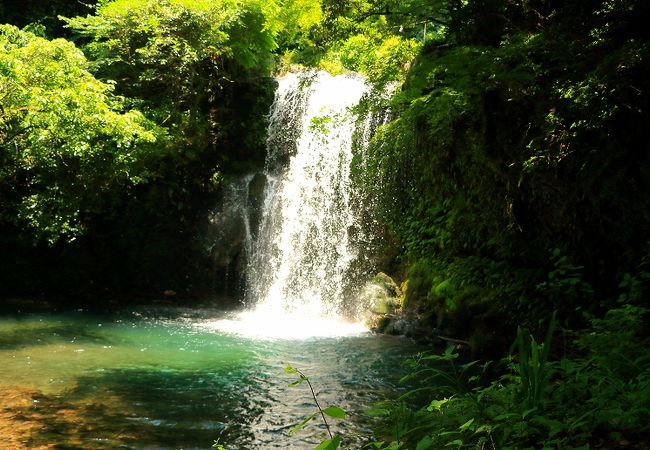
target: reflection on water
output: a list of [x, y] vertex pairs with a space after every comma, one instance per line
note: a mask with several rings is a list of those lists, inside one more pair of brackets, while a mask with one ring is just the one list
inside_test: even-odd
[[[403, 339], [358, 334], [354, 336], [299, 339], [254, 339], [217, 330], [213, 325], [224, 319], [212, 310], [168, 309], [130, 310], [114, 314], [93, 314], [82, 310], [70, 313], [6, 315], [0, 318], [0, 392], [4, 404], [0, 414], [0, 432], [9, 448], [44, 448], [50, 443], [72, 448], [208, 448], [217, 437], [229, 448], [257, 449], [278, 448], [310, 448], [325, 436], [325, 430], [317, 423], [289, 438], [287, 430], [315, 409], [307, 386], [287, 387], [292, 378], [282, 372], [287, 363], [296, 366], [310, 376], [322, 404], [337, 404], [348, 410], [351, 419], [333, 426], [349, 435], [359, 435], [357, 443], [362, 440], [367, 420], [360, 413], [380, 397], [395, 390], [395, 383], [401, 374], [400, 361], [412, 347]], [[290, 323], [277, 323], [277, 327], [291, 327]]]

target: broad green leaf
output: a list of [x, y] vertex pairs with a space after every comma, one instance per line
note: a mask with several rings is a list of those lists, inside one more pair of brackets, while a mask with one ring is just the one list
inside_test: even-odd
[[339, 447], [341, 440], [342, 439], [338, 436], [334, 436], [333, 438], [329, 439], [326, 440], [320, 443], [314, 450], [335, 450]]
[[534, 407], [527, 410], [522, 413], [522, 418], [524, 418], [524, 419], [531, 413], [537, 410], [537, 407]]
[[462, 431], [466, 431], [473, 423], [475, 419], [473, 417], [458, 428]]
[[306, 417], [299, 423], [290, 429], [288, 433], [290, 435], [292, 435], [306, 426], [308, 422], [315, 418], [318, 413], [316, 412]]
[[374, 407], [369, 409], [368, 409], [364, 412], [367, 416], [374, 417], [384, 417], [389, 415], [391, 411], [391, 410], [387, 408]]
[[331, 417], [342, 420], [346, 418], [346, 413], [342, 408], [335, 406], [330, 406], [324, 409], [323, 408], [323, 413]]
[[294, 381], [288, 384], [289, 387], [293, 387], [302, 383], [308, 379], [302, 375], [301, 377]]
[[432, 439], [428, 436], [423, 437], [418, 443], [416, 447], [416, 450], [424, 450], [429, 449], [432, 443]]
[[477, 360], [467, 363], [460, 366], [463, 370], [466, 370], [478, 364], [480, 362]]
[[441, 400], [432, 400], [430, 404], [427, 408], [428, 411], [440, 411], [441, 407], [450, 401], [450, 398], [445, 398]]

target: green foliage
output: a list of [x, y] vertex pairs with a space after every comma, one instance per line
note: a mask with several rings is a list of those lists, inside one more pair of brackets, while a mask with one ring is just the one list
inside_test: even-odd
[[523, 400], [522, 404], [526, 411], [533, 411], [540, 407], [542, 403], [544, 391], [549, 382], [548, 365], [551, 344], [554, 332], [557, 325], [556, 316], [558, 312], [554, 312], [551, 319], [544, 342], [540, 346], [531, 335], [519, 328], [515, 344], [518, 350], [519, 363], [517, 368], [523, 395]]
[[267, 74], [270, 61], [269, 52], [276, 46], [271, 30], [266, 27], [264, 16], [259, 4], [235, 2], [142, 1], [137, 3], [117, 0], [100, 4], [95, 16], [66, 19], [68, 25], [78, 33], [90, 39], [84, 48], [94, 62], [96, 72], [101, 79], [120, 80], [116, 88], [154, 120], [168, 128], [179, 145], [189, 146], [194, 154], [210, 144], [209, 140], [225, 133], [224, 129], [229, 116], [220, 112], [223, 102], [235, 81], [241, 83], [247, 78]]
[[326, 418], [326, 416], [340, 420], [346, 420], [346, 412], [338, 406], [329, 406], [323, 409], [318, 401], [317, 395], [309, 379], [299, 370], [290, 365], [285, 368], [285, 374], [298, 375], [298, 379], [288, 384], [291, 387], [296, 386], [304, 382], [308, 384], [312, 397], [317, 408], [317, 411], [309, 415], [291, 429], [289, 433], [292, 434], [304, 428], [311, 420], [320, 415], [329, 435], [329, 439], [322, 441], [314, 450], [336, 450], [341, 445], [341, 437], [332, 433], [330, 426]]
[[554, 249], [551, 258], [553, 264], [553, 268], [548, 274], [548, 280], [537, 285], [537, 290], [545, 297], [557, 308], [561, 310], [565, 316], [579, 312], [583, 309], [583, 305], [589, 305], [593, 295], [593, 290], [590, 284], [584, 281], [584, 266], [578, 266], [572, 263], [567, 256], [563, 255], [559, 249]]
[[[531, 3], [493, 1], [479, 2], [450, 2], [436, 13], [422, 6], [426, 15], [446, 22], [433, 40], [425, 42], [410, 69], [401, 90], [396, 91], [389, 107], [394, 119], [377, 131], [364, 160], [353, 172], [376, 206], [376, 215], [403, 247], [402, 264], [412, 268], [410, 306], [453, 310], [459, 283], [442, 278], [438, 266], [477, 256], [518, 272], [502, 284], [515, 296], [499, 295], [491, 309], [514, 312], [513, 320], [533, 326], [553, 309], [558, 309], [565, 324], [580, 324], [616, 304], [612, 294], [624, 273], [632, 273], [646, 251], [638, 243], [647, 241], [650, 183], [650, 150], [641, 129], [650, 118], [647, 95], [648, 41], [634, 15], [648, 10], [640, 1], [597, 2], [592, 10], [573, 3], [536, 9]], [[386, 4], [385, 14], [377, 14], [377, 19], [401, 16], [387, 11], [407, 13], [408, 9]], [[357, 39], [361, 42], [373, 39], [372, 33]], [[415, 265], [429, 267], [427, 275]], [[547, 258], [559, 247], [561, 254]], [[348, 53], [355, 60], [354, 45]]]
[[[58, 37], [69, 37], [69, 33], [64, 28], [63, 24], [58, 18], [59, 15], [69, 16], [84, 15], [92, 12], [93, 7], [97, 2], [97, 0], [89, 0], [80, 2], [65, 0], [23, 0], [18, 4], [5, 0], [0, 2], [0, 23], [14, 25], [20, 28], [27, 27], [31, 31], [40, 36], [46, 36], [51, 38]], [[38, 29], [39, 33], [34, 31]]]
[[[272, 97], [273, 84], [269, 75], [277, 28], [271, 25], [268, 2], [144, 1], [103, 1], [92, 16], [65, 19], [86, 57], [69, 41], [6, 37], [18, 31], [3, 34], [2, 111], [0, 191], [4, 199], [0, 219], [2, 248], [25, 259], [22, 264], [47, 266], [47, 258], [59, 259], [62, 249], [75, 266], [85, 267], [62, 284], [92, 286], [98, 277], [125, 288], [133, 281], [148, 290], [162, 290], [175, 283], [177, 290], [192, 283], [191, 277], [210, 270], [196, 237], [222, 182], [234, 175], [263, 164], [266, 114]], [[28, 245], [35, 242], [62, 243], [52, 251]], [[10, 267], [7, 276], [14, 282], [16, 270]], [[63, 240], [76, 242], [64, 247]], [[57, 272], [56, 281], [66, 279]]]
[[578, 339], [574, 343], [578, 354], [555, 361], [550, 360], [552, 337], [556, 322], [553, 316], [542, 345], [520, 329], [515, 344], [519, 356], [504, 359], [498, 371], [489, 370], [490, 364], [469, 363], [457, 365], [458, 354], [449, 349], [442, 355], [421, 355], [411, 361], [412, 373], [405, 379], [412, 383], [419, 380], [421, 387], [412, 389], [395, 401], [386, 401], [369, 412], [386, 420], [376, 434], [391, 437], [379, 441], [368, 448], [401, 448], [418, 449], [451, 447], [493, 449], [537, 448], [588, 448], [599, 440], [606, 447], [615, 447], [617, 442], [647, 433], [650, 395], [650, 359], [648, 355], [648, 336], [641, 325], [648, 313], [648, 309], [627, 306], [612, 311], [602, 319], [594, 320], [590, 329], [578, 334]]
[[218, 450], [226, 450], [226, 448], [221, 444], [220, 443], [218, 438], [217, 441], [216, 439], [211, 447], [212, 448], [214, 448]]
[[407, 281], [404, 286], [406, 308], [418, 312], [422, 321], [426, 321], [429, 327], [436, 330], [434, 334], [459, 337], [467, 336], [473, 354], [482, 357], [493, 354], [498, 357], [507, 349], [509, 341], [513, 336], [508, 334], [508, 330], [516, 328], [514, 310], [506, 306], [512, 303], [526, 305], [530, 304], [530, 297], [524, 294], [524, 289], [539, 276], [536, 271], [517, 267], [502, 261], [474, 256], [449, 260], [442, 258], [423, 257], [410, 265], [406, 274]]
[[278, 30], [278, 42], [279, 48], [285, 52], [312, 45], [309, 35], [311, 30], [315, 27], [319, 25], [323, 18], [323, 12], [320, 0], [281, 0], [283, 1], [272, 2], [276, 11], [271, 20], [275, 23]]
[[[499, 195], [493, 192], [501, 175], [493, 169], [488, 156], [481, 144], [480, 102], [477, 83], [486, 76], [484, 69], [491, 59], [489, 55], [478, 49], [461, 48], [449, 52], [433, 62], [421, 61], [414, 67], [403, 91], [394, 96], [392, 109], [399, 117], [379, 131], [369, 149], [369, 160], [365, 169], [372, 174], [367, 176], [379, 179], [378, 188], [379, 212], [405, 242], [408, 253], [414, 257], [442, 253], [452, 255], [478, 251], [482, 253], [506, 246], [514, 230], [508, 210], [497, 202]], [[466, 135], [459, 138], [458, 131], [461, 127]], [[417, 95], [426, 87], [427, 93], [422, 96]]]
[[[294, 21], [278, 17], [280, 21], [289, 24], [289, 28], [300, 32], [289, 44], [281, 40], [282, 62], [285, 67], [296, 63], [317, 66], [333, 73], [339, 73], [349, 70], [365, 73], [372, 82], [381, 85], [402, 79], [411, 62], [418, 52], [424, 39], [422, 33], [423, 17], [431, 9], [438, 11], [444, 11], [443, 2], [435, 2], [435, 7], [428, 2], [394, 2], [372, 1], [339, 2], [323, 1], [318, 9], [309, 3], [299, 11], [308, 11], [310, 7], [315, 11], [305, 15], [309, 23], [308, 27], [291, 25]], [[441, 31], [435, 27], [430, 28], [432, 33]], [[290, 7], [295, 8], [294, 2], [288, 2]]]
[[84, 232], [86, 215], [101, 206], [103, 196], [110, 195], [116, 185], [125, 189], [143, 182], [147, 175], [139, 169], [138, 162], [150, 152], [152, 142], [165, 138], [163, 133], [137, 111], [124, 111], [122, 99], [113, 94], [113, 85], [101, 82], [94, 78], [82, 53], [71, 43], [60, 39], [49, 41], [9, 26], [1, 26], [0, 31], [0, 89], [2, 95], [2, 107], [0, 115], [0, 145], [2, 162], [0, 170], [0, 190], [4, 192], [0, 220], [19, 226], [27, 226], [35, 241], [44, 240], [52, 244], [61, 239], [74, 239]]
[[383, 35], [377, 32], [366, 34], [356, 34], [336, 45], [325, 57], [325, 61], [321, 63], [327, 68], [327, 64], [331, 64], [332, 59], [339, 61], [344, 69], [360, 72], [366, 74], [370, 81], [381, 85], [402, 78], [405, 70], [418, 52], [420, 46], [416, 40], [406, 39], [399, 36]]

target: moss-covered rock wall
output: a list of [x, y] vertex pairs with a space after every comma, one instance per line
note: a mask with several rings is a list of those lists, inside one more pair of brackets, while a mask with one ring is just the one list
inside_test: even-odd
[[[407, 281], [406, 304], [422, 311], [432, 325], [460, 336], [482, 336], [504, 323], [535, 323], [556, 308], [562, 320], [575, 324], [615, 303], [624, 277], [642, 280], [650, 236], [650, 147], [645, 124], [650, 123], [650, 85], [646, 75], [650, 68], [648, 34], [638, 23], [638, 15], [648, 8], [641, 2], [595, 3], [589, 7], [572, 4], [547, 6], [543, 14], [531, 5], [517, 7], [500, 2], [470, 3], [453, 9], [451, 30], [444, 38], [428, 42], [413, 63], [401, 90], [394, 95], [391, 106], [395, 119], [380, 130], [373, 141], [366, 166], [359, 172], [379, 200], [378, 215], [402, 248], [395, 273]], [[472, 28], [494, 12], [503, 20], [492, 23], [492, 39]]]

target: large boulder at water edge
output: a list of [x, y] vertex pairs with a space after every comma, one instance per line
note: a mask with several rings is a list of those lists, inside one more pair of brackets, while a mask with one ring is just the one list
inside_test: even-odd
[[402, 288], [387, 274], [380, 272], [362, 288], [361, 298], [369, 312], [367, 323], [371, 330], [378, 333], [410, 337], [419, 342], [437, 346], [444, 347], [445, 343], [438, 337], [439, 329], [430, 326], [428, 316], [422, 316], [412, 309], [404, 307], [404, 293]]
[[367, 310], [375, 314], [388, 314], [396, 312], [401, 306], [401, 302], [402, 294], [401, 290], [397, 284], [391, 277], [381, 271], [363, 287], [361, 294], [361, 300], [365, 303]]

